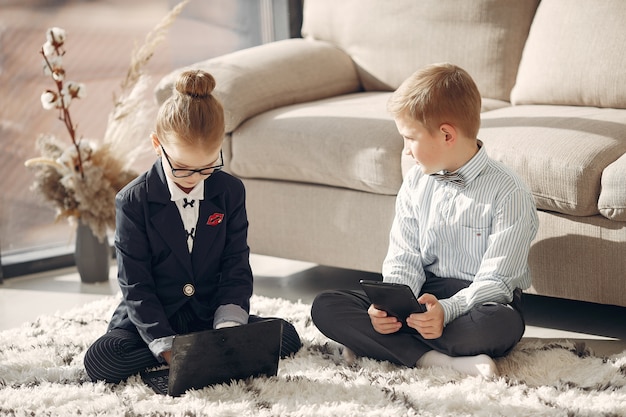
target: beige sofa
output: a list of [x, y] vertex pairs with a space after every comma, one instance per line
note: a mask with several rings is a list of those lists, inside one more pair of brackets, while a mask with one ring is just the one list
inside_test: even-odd
[[[402, 140], [385, 108], [388, 95], [412, 72], [428, 63], [448, 61], [462, 66], [474, 76], [483, 97], [483, 120], [480, 135], [490, 156], [512, 167], [526, 180], [535, 195], [541, 224], [530, 254], [534, 285], [528, 292], [557, 297], [626, 306], [626, 15], [625, 0], [580, 1], [562, 0], [422, 0], [304, 0], [302, 38], [284, 40], [236, 52], [191, 65], [210, 71], [217, 79], [217, 92], [227, 111], [227, 136], [224, 150], [228, 170], [245, 181], [250, 225], [249, 243], [253, 252], [344, 268], [379, 272], [386, 252], [395, 199], [405, 171], [412, 162], [402, 156]], [[177, 70], [160, 81], [155, 92], [159, 103], [169, 96]]]

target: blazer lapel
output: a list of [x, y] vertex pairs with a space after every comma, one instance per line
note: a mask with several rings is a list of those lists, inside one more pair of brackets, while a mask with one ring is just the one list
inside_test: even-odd
[[193, 269], [197, 274], [201, 270], [209, 257], [207, 255], [216, 238], [222, 227], [226, 227], [222, 223], [226, 213], [221, 200], [222, 190], [211, 190], [209, 185], [211, 181], [205, 182], [205, 193], [204, 200], [201, 201], [194, 243], [194, 248], [192, 257]]
[[150, 208], [152, 225], [157, 232], [179, 260], [184, 267], [186, 272], [189, 276], [193, 276], [192, 272], [191, 257], [188, 250], [187, 243], [187, 238], [179, 211], [174, 202], [170, 201], [170, 195], [160, 159], [153, 166], [148, 176], [147, 183], [147, 190], [148, 200], [151, 204]]

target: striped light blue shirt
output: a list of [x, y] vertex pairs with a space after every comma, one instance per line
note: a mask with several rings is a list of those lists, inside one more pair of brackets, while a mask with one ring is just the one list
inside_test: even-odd
[[425, 279], [425, 270], [443, 278], [448, 277], [471, 281], [471, 285], [450, 298], [439, 300], [445, 313], [445, 325], [474, 307], [486, 302], [510, 303], [516, 288], [527, 289], [531, 284], [528, 257], [530, 245], [537, 232], [538, 220], [533, 198], [527, 186], [514, 172], [500, 163], [490, 159], [481, 143], [478, 153], [457, 171], [465, 180], [464, 187], [423, 174], [419, 166], [413, 167], [406, 176], [397, 197], [395, 217], [390, 234], [389, 249], [383, 265], [383, 281], [408, 284], [415, 294], [419, 294]]

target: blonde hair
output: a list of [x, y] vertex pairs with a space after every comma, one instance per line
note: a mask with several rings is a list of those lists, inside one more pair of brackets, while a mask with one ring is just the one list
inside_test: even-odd
[[417, 71], [404, 81], [392, 95], [387, 104], [387, 109], [394, 117], [405, 112], [421, 123], [431, 133], [437, 130], [441, 124], [447, 123], [452, 125], [470, 138], [476, 138], [480, 127], [481, 96], [477, 87], [470, 75], [460, 67], [447, 63], [430, 65]]
[[222, 105], [212, 94], [216, 84], [214, 77], [210, 74], [201, 70], [190, 70], [182, 72], [176, 82], [173, 94], [161, 106], [158, 113], [156, 123], [156, 133], [159, 141], [167, 143], [173, 135], [185, 144], [194, 145], [221, 146], [225, 131], [224, 113]]

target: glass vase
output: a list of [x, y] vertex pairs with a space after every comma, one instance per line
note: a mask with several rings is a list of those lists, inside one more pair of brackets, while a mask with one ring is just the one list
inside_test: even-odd
[[79, 222], [76, 232], [75, 257], [76, 266], [82, 282], [89, 283], [106, 282], [109, 278], [109, 273], [111, 253], [106, 237], [101, 243], [90, 227]]

